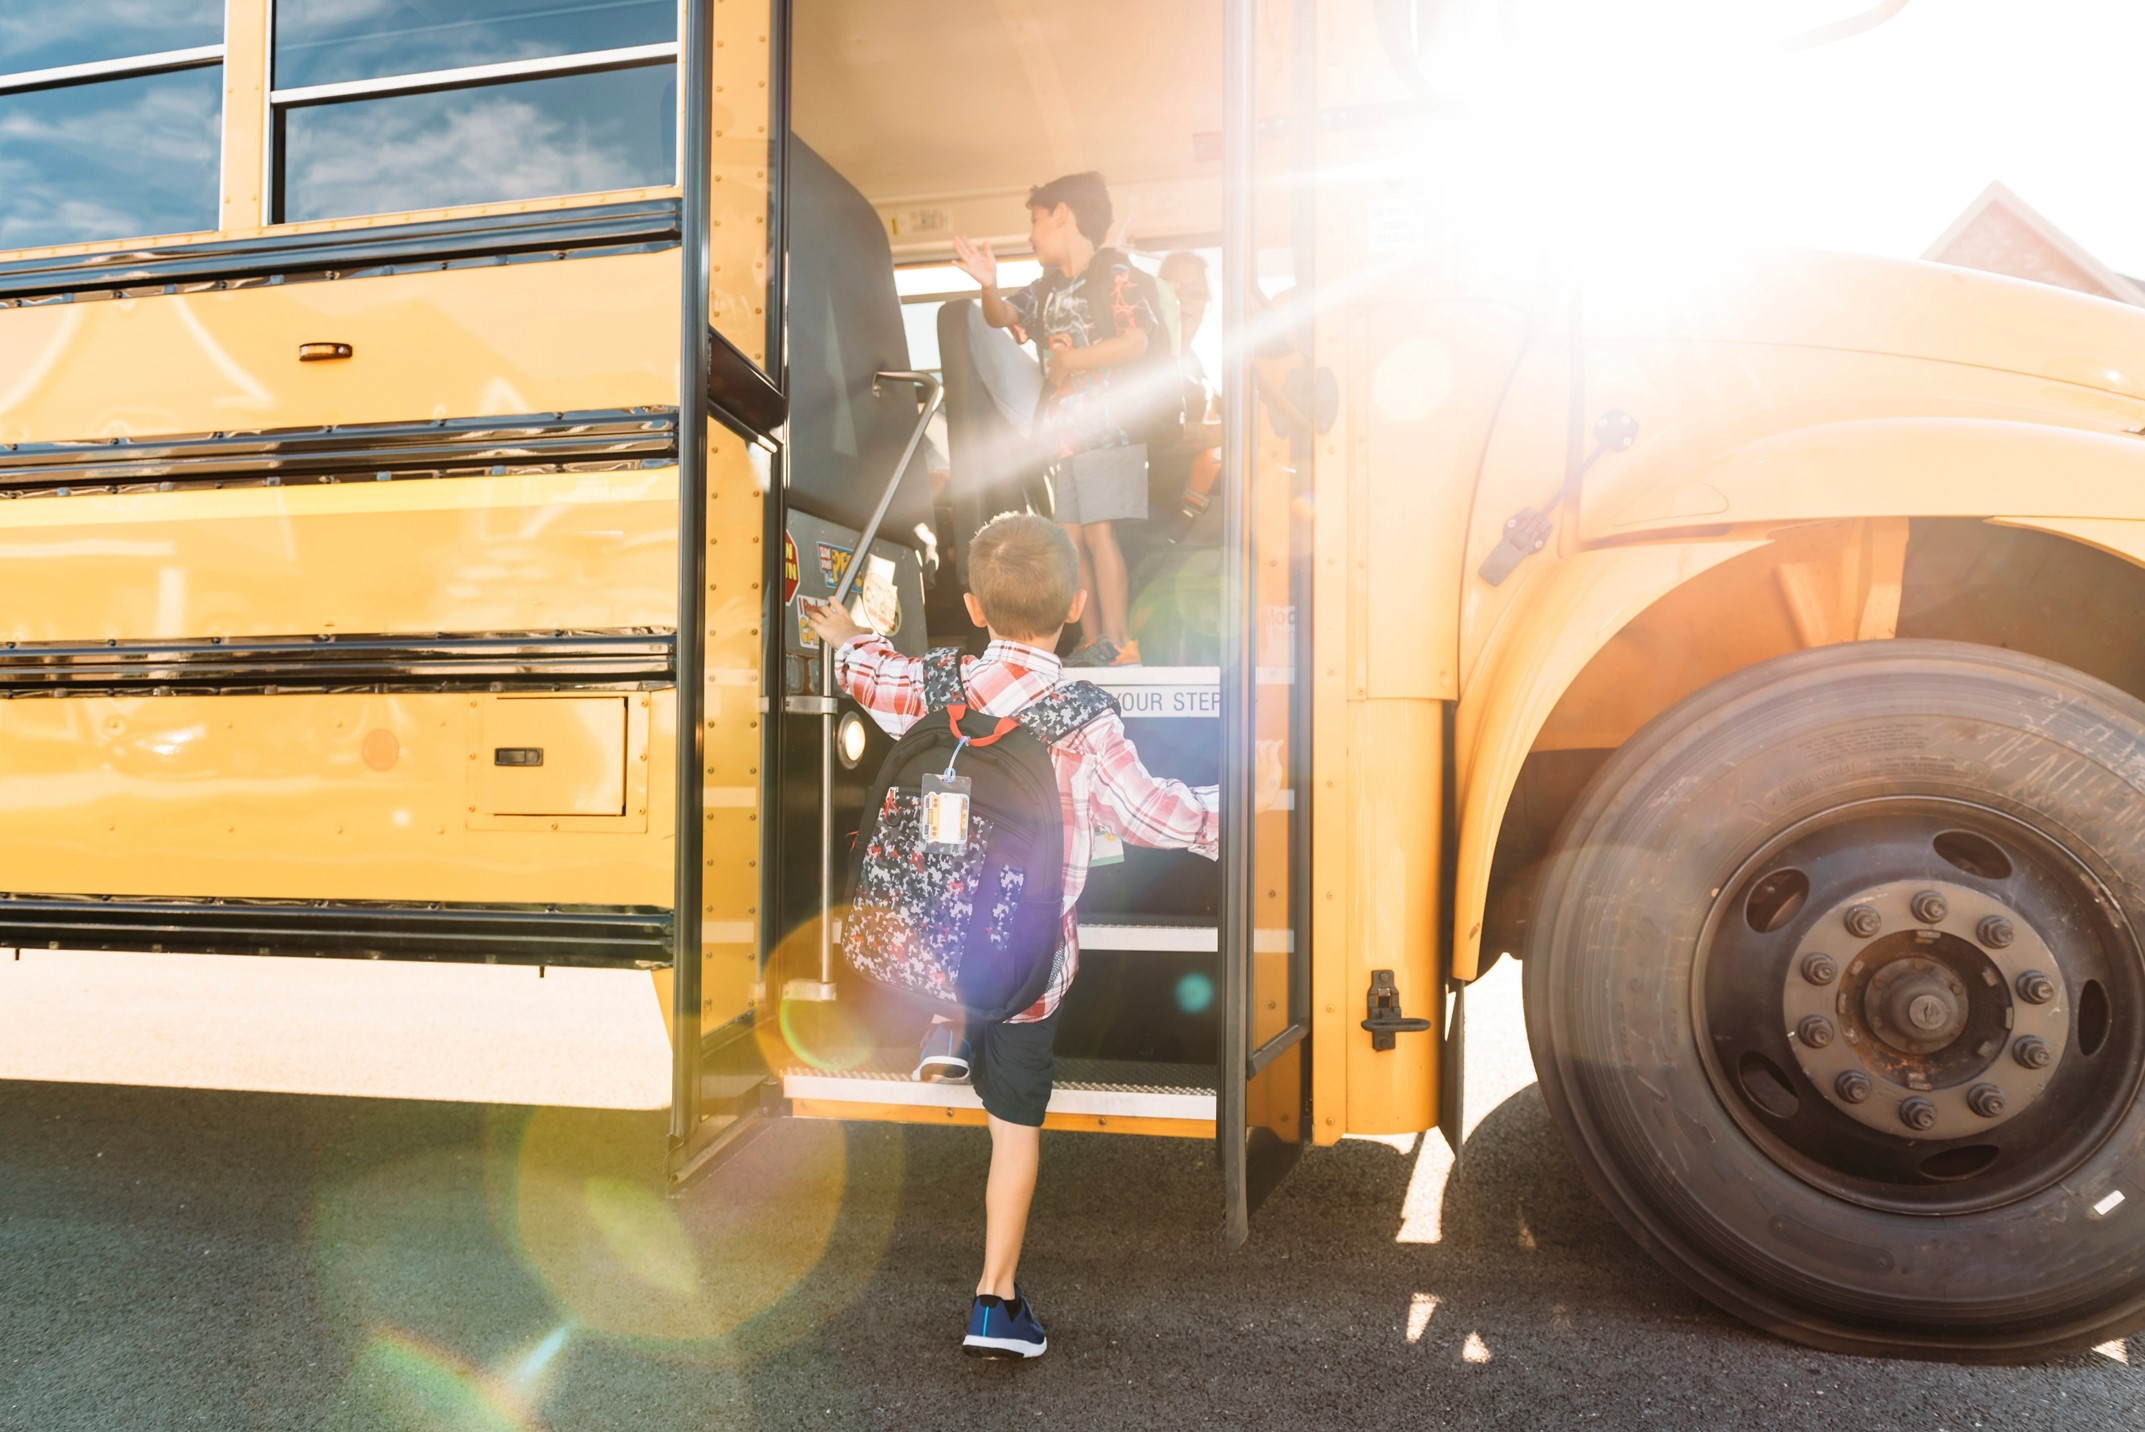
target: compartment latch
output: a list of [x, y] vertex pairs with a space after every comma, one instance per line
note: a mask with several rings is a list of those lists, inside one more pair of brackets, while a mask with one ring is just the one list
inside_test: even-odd
[[1395, 1035], [1404, 1032], [1427, 1032], [1433, 1028], [1433, 1022], [1426, 1018], [1403, 1016], [1392, 969], [1373, 970], [1367, 997], [1367, 1017], [1361, 1021], [1361, 1028], [1371, 1033], [1373, 1051], [1391, 1051], [1395, 1046]]

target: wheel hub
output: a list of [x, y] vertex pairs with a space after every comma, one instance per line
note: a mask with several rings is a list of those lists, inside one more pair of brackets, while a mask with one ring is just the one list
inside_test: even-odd
[[[1910, 1139], [1936, 1141], [1971, 1137], [2015, 1118], [2044, 1093], [2069, 1041], [2071, 1003], [2047, 944], [2028, 920], [1992, 895], [1952, 882], [1923, 880], [1859, 889], [1811, 921], [1782, 988], [1781, 1007], [1791, 1049], [1811, 1083], [1835, 1108], [1867, 1127]], [[1812, 976], [1835, 969], [1839, 977], [1821, 982]]]
[[1938, 1051], [1956, 1039], [1966, 1025], [1968, 1006], [1966, 987], [1950, 969], [1937, 961], [1909, 955], [1884, 964], [1870, 980], [1862, 1001], [1864, 1019], [1880, 1039], [1901, 1053], [1922, 1054]]

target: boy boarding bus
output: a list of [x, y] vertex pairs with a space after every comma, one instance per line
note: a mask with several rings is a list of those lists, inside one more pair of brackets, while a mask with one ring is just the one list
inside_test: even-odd
[[[1465, 985], [1504, 953], [1522, 957], [1542, 1089], [1588, 1180], [1638, 1241], [1714, 1302], [1781, 1334], [1839, 1350], [2017, 1358], [2092, 1344], [2145, 1323], [2133, 1221], [2145, 1216], [2145, 970], [2135, 921], [2145, 883], [2145, 652], [2127, 615], [2145, 599], [2145, 318], [2111, 303], [1934, 266], [1800, 253], [1610, 284], [1476, 242], [1495, 207], [1437, 166], [1483, 138], [1439, 88], [1440, 8], [1359, 0], [1039, 4], [1029, 25], [911, 0], [391, 6], [361, 23], [321, 0], [210, 0], [144, 8], [29, 0], [0, 50], [0, 113], [13, 167], [0, 208], [0, 691], [0, 942], [20, 946], [589, 965], [652, 971], [675, 1051], [669, 1162], [682, 1180], [775, 1116], [982, 1123], [972, 1088], [914, 1081], [839, 954], [836, 875], [886, 738], [839, 699], [804, 608], [835, 596], [904, 655], [960, 636], [966, 538], [998, 510], [1050, 506], [950, 270], [954, 233], [1018, 242], [1027, 184], [1079, 168], [1108, 176], [1138, 261], [1203, 250], [1221, 289], [1222, 478], [1188, 530], [1118, 525], [1140, 666], [1094, 668], [1156, 774], [1220, 789], [1220, 860], [1129, 848], [1092, 864], [1044, 1128], [1212, 1139], [1230, 1240], [1299, 1150], [1356, 1133], [1455, 1132]], [[1075, 84], [1125, 66], [1132, 34], [1170, 83]]]

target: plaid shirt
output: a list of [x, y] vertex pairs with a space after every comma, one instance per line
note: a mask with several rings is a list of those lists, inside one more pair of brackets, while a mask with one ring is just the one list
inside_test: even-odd
[[[1129, 843], [1160, 848], [1185, 848], [1211, 859], [1218, 855], [1218, 787], [1195, 788], [1148, 773], [1116, 713], [1103, 716], [1050, 749], [1064, 816], [1063, 926], [1050, 982], [1038, 1002], [1006, 1022], [1036, 1022], [1053, 1015], [1078, 970], [1076, 902], [1084, 887], [1098, 823]], [[854, 637], [836, 652], [836, 682], [888, 733], [898, 737], [927, 712], [922, 659], [904, 657], [881, 637]], [[991, 716], [1012, 716], [1061, 682], [1063, 665], [1055, 654], [1021, 643], [994, 639], [981, 657], [963, 660], [963, 680], [976, 709]]]

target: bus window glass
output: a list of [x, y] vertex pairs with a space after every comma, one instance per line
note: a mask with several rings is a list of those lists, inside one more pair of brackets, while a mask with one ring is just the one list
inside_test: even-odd
[[670, 184], [675, 180], [675, 70], [665, 65], [546, 77], [480, 86], [293, 106], [282, 112], [279, 220], [289, 222]]
[[214, 64], [63, 86], [0, 92], [0, 250], [209, 230], [217, 228], [221, 65]]
[[222, 43], [224, 0], [8, 0], [0, 6], [0, 84], [23, 73], [165, 54]]
[[291, 222], [668, 185], [677, 182], [677, 6], [669, 0], [276, 0], [273, 105], [276, 176], [270, 219]]
[[407, 74], [548, 59], [676, 42], [678, 8], [672, 0], [369, 0], [277, 0], [275, 27], [275, 84], [280, 89], [353, 82]]

